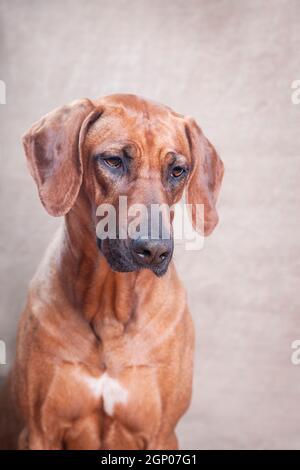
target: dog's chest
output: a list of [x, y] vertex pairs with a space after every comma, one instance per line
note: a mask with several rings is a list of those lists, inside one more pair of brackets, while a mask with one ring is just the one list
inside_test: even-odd
[[112, 448], [120, 446], [120, 441], [126, 442], [125, 446], [130, 446], [129, 442], [134, 442], [133, 447], [140, 446], [140, 442], [150, 441], [157, 432], [161, 421], [161, 391], [158, 386], [155, 369], [144, 366], [139, 367], [130, 367], [123, 369], [113, 376], [107, 371], [98, 376], [93, 376], [86, 373], [81, 373], [80, 378], [80, 388], [82, 391], [82, 395], [91, 405], [89, 412], [95, 409], [99, 411], [99, 416], [102, 416], [101, 432], [105, 447]]
[[[75, 393], [81, 395], [80, 403], [76, 402], [71, 406], [74, 413], [78, 412], [78, 405], [83, 422], [88, 416], [98, 415], [101, 439], [101, 445], [105, 448], [144, 448], [154, 441], [162, 424], [162, 415], [165, 421], [167, 417], [165, 401], [171, 402], [174, 392], [174, 387], [170, 387], [170, 376], [177, 374], [177, 367], [169, 367], [170, 362], [169, 353], [169, 340], [174, 332], [172, 326], [165, 328], [163, 334], [157, 334], [158, 328], [154, 328], [153, 322], [146, 328], [140, 328], [138, 324], [129, 325], [126, 329], [118, 322], [109, 321], [99, 323], [97, 334], [100, 340], [97, 344], [97, 352], [93, 357], [89, 367], [83, 366], [75, 367], [71, 375], [75, 379], [74, 384]], [[124, 447], [120, 447], [120, 442], [124, 442]], [[88, 403], [82, 407], [82, 403]]]
[[128, 388], [124, 386], [121, 382], [114, 378], [110, 377], [108, 373], [104, 372], [101, 376], [97, 377], [91, 376], [86, 374], [82, 374], [81, 378], [83, 385], [87, 390], [87, 392], [91, 397], [93, 401], [95, 400], [102, 403], [103, 411], [108, 415], [112, 417], [114, 415], [115, 407], [122, 405], [126, 407], [129, 401], [129, 392]]

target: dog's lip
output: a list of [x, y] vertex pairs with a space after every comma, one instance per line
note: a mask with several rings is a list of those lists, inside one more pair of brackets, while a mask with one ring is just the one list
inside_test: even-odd
[[140, 263], [134, 256], [135, 263], [142, 269], [146, 269], [150, 270], [156, 274], [162, 272], [163, 274], [165, 273], [172, 258], [172, 254], [171, 254], [165, 258], [162, 262], [161, 264], [157, 265], [158, 264], [147, 263], [143, 263], [142, 259], [141, 257]]
[[111, 261], [107, 260], [111, 268], [114, 272], [139, 272], [143, 270], [147, 270], [152, 272], [155, 276], [160, 277], [161, 277], [166, 274], [166, 273], [168, 269], [168, 265], [162, 269], [157, 269], [157, 265], [154, 269], [148, 266], [150, 265], [144, 266], [136, 264], [137, 265], [133, 268], [128, 269], [125, 265], [122, 267], [119, 265], [117, 268]]

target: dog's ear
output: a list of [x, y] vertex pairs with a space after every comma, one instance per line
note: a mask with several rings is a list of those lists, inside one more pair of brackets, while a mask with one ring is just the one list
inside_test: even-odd
[[60, 216], [65, 214], [71, 209], [78, 195], [82, 180], [82, 143], [89, 125], [93, 121], [101, 114], [88, 99], [82, 99], [65, 106], [56, 109], [45, 116], [32, 126], [30, 130], [23, 136], [23, 143], [30, 172], [36, 182], [41, 201], [48, 213], [54, 216]]
[[[190, 118], [186, 118], [185, 129], [190, 151], [192, 163], [192, 170], [189, 178], [187, 190], [187, 201], [191, 213], [192, 221], [195, 230], [202, 232], [205, 236], [210, 234], [213, 230], [218, 222], [218, 215], [216, 209], [216, 203], [224, 172], [224, 166], [214, 147], [204, 135], [194, 119]], [[203, 204], [204, 208], [204, 220], [198, 220], [197, 204]]]

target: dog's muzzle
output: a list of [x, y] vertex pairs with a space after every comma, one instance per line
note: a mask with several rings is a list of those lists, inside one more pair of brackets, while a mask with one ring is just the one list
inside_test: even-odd
[[140, 238], [131, 240], [111, 239], [107, 238], [103, 240], [97, 239], [97, 243], [99, 248], [106, 258], [112, 269], [119, 272], [129, 272], [138, 271], [142, 269], [151, 269], [157, 276], [161, 276], [166, 273], [173, 253], [173, 239], [146, 239]]

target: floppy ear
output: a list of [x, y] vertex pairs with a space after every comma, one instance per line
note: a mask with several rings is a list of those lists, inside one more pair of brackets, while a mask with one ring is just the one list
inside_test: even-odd
[[65, 106], [56, 109], [45, 116], [32, 126], [30, 130], [23, 136], [23, 143], [30, 172], [37, 185], [40, 199], [42, 203], [50, 215], [59, 216], [66, 214], [72, 207], [78, 195], [82, 180], [82, 143], [90, 122], [96, 119], [100, 114], [89, 99], [82, 99]]
[[[193, 166], [189, 180], [187, 190], [187, 203], [190, 204], [189, 208], [195, 230], [203, 232], [205, 236], [210, 234], [213, 230], [218, 222], [218, 215], [216, 209], [216, 203], [222, 180], [224, 171], [224, 166], [214, 147], [204, 135], [194, 119], [187, 118], [185, 129], [188, 142]], [[204, 204], [204, 221], [199, 221], [196, 206], [198, 204]]]

